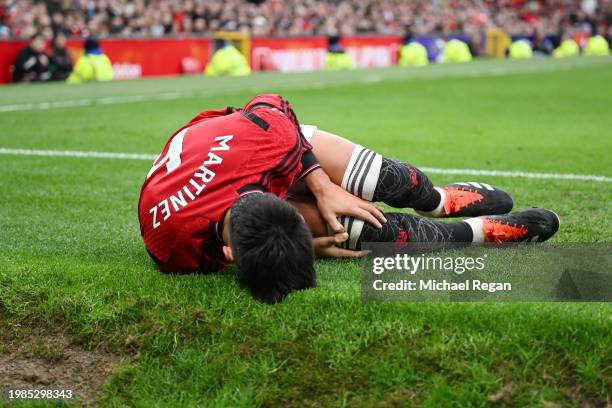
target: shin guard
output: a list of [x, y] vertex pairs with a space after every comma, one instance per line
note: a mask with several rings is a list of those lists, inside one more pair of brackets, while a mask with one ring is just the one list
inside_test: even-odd
[[412, 208], [424, 211], [430, 211], [436, 208], [440, 203], [441, 197], [439, 193], [433, 186], [431, 182], [425, 174], [415, 167], [397, 160], [383, 158], [378, 180], [373, 197], [373, 201], [380, 201], [396, 208]]

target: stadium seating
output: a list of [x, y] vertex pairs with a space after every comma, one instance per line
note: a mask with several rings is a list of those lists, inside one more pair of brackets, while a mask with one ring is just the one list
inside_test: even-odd
[[349, 35], [370, 33], [403, 35], [408, 25], [415, 34], [463, 32], [473, 37], [491, 28], [498, 28], [512, 36], [537, 36], [541, 38], [578, 27], [586, 27], [587, 31], [600, 33], [610, 39], [612, 31], [609, 23], [612, 19], [612, 1], [600, 1], [594, 9], [586, 2], [567, 0], [514, 1], [494, 0], [483, 2], [475, 0], [434, 2], [423, 0], [400, 1], [396, 0], [289, 0], [281, 2], [270, 0], [205, 0], [186, 1], [164, 0], [96, 2], [44, 2], [9, 0], [0, 3], [0, 37], [30, 37], [37, 29], [51, 35], [61, 31], [70, 36], [83, 36], [94, 34], [102, 38], [108, 36], [131, 37], [157, 37], [170, 35], [207, 34], [220, 30], [245, 32], [259, 36], [318, 35]]

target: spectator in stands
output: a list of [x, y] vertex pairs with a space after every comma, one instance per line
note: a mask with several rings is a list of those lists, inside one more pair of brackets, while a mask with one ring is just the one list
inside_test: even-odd
[[17, 56], [14, 67], [13, 77], [15, 82], [22, 82], [45, 81], [50, 79], [51, 75], [49, 71], [49, 59], [44, 51], [46, 44], [45, 38], [39, 31], [31, 37], [29, 44], [20, 51]]
[[224, 75], [233, 76], [245, 76], [251, 74], [251, 68], [246, 58], [230, 41], [224, 40], [215, 40], [215, 45], [217, 49], [213, 55], [205, 70], [205, 75], [210, 76], [220, 76]]
[[64, 33], [61, 31], [57, 33], [52, 42], [52, 53], [50, 59], [50, 65], [49, 69], [51, 73], [51, 79], [53, 80], [66, 81], [72, 70], [72, 62], [71, 57], [66, 48], [67, 39]]
[[330, 36], [328, 39], [328, 48], [325, 63], [324, 69], [332, 71], [335, 70], [351, 70], [356, 68], [355, 64], [350, 55], [345, 52], [340, 43], [340, 36]]
[[67, 82], [73, 84], [92, 81], [109, 81], [113, 79], [113, 71], [111, 61], [103, 52], [100, 47], [99, 42], [95, 37], [89, 37], [84, 42], [84, 51], [77, 61], [73, 71], [68, 77]]
[[65, 22], [64, 16], [61, 12], [57, 11], [51, 15], [51, 28], [52, 30], [54, 35], [56, 36], [61, 33], [65, 35], [70, 33], [66, 28], [64, 25], [64, 20]]

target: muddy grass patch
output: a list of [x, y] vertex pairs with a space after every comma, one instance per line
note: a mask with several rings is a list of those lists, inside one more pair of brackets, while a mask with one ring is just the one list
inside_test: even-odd
[[94, 404], [98, 400], [102, 386], [108, 377], [122, 360], [120, 356], [100, 350], [88, 350], [72, 341], [68, 335], [61, 331], [55, 331], [18, 328], [14, 326], [7, 332], [7, 326], [0, 327], [0, 340], [3, 344], [0, 348], [0, 389], [2, 393], [0, 400], [7, 397], [7, 390], [26, 390], [30, 389], [47, 390], [72, 390], [73, 397], [71, 401], [86, 405]]

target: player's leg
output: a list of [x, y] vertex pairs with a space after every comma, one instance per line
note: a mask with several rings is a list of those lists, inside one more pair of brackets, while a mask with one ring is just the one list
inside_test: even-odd
[[414, 166], [397, 160], [386, 158], [375, 152], [341, 137], [324, 131], [311, 129], [308, 133], [315, 154], [322, 166], [333, 182], [341, 186], [353, 194], [367, 200], [382, 202], [397, 208], [413, 208], [425, 216], [440, 217], [476, 216], [487, 214], [503, 214], [512, 210], [512, 200], [508, 194], [501, 190], [484, 183], [458, 183], [436, 188], [424, 173]]
[[[545, 241], [555, 234], [559, 227], [558, 217], [553, 212], [543, 209], [532, 209], [524, 211], [506, 215], [471, 218], [464, 221], [450, 223], [434, 221], [424, 217], [401, 213], [386, 213], [387, 223], [383, 225], [382, 229], [378, 229], [353, 217], [342, 217], [341, 221], [349, 235], [349, 239], [340, 246], [347, 249], [359, 250], [363, 242], [434, 242], [439, 243], [478, 242], [494, 242]], [[320, 215], [313, 197], [306, 195], [295, 195], [287, 200], [300, 211], [315, 238], [328, 235], [326, 224]]]
[[425, 174], [413, 166], [396, 160], [386, 158], [375, 152], [339, 136], [317, 129], [310, 140], [314, 153], [321, 165], [332, 181], [358, 197], [368, 200], [382, 202], [397, 208], [412, 208], [423, 211], [434, 211], [440, 204], [442, 198]]
[[[421, 242], [472, 242], [473, 238], [469, 224], [465, 222], [447, 223], [430, 220], [424, 217], [401, 213], [386, 213], [387, 223], [383, 225], [382, 229], [378, 229], [353, 217], [341, 217], [341, 221], [349, 235], [349, 240], [340, 246], [350, 249], [359, 249], [361, 242], [404, 242], [408, 241]], [[329, 235], [326, 224], [319, 212], [314, 197], [304, 194], [295, 194], [286, 200], [298, 209], [315, 238]]]

